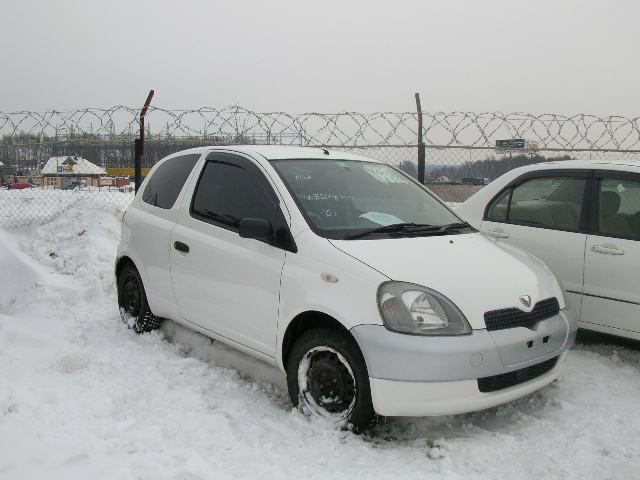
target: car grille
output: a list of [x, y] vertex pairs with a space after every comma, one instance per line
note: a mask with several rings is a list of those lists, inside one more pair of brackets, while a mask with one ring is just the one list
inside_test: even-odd
[[486, 312], [484, 316], [487, 329], [491, 331], [511, 328], [521, 326], [530, 328], [538, 322], [551, 317], [559, 313], [559, 306], [557, 298], [553, 297], [548, 299], [542, 300], [537, 303], [531, 312], [525, 312], [516, 308], [510, 308]]
[[484, 393], [493, 392], [514, 386], [536, 378], [550, 371], [557, 364], [558, 356], [532, 366], [504, 374], [481, 378], [477, 379], [479, 391]]

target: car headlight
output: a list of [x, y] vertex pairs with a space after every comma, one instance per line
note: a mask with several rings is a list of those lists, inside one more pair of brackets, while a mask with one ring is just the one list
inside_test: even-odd
[[378, 303], [385, 327], [390, 330], [401, 333], [419, 335], [459, 335], [471, 333], [471, 327], [461, 311], [445, 296], [431, 289], [414, 284], [403, 282], [390, 281], [381, 284], [378, 290]]

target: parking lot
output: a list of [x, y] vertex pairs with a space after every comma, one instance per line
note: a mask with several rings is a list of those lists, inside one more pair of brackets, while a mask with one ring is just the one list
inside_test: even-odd
[[337, 430], [319, 420], [309, 421], [292, 408], [279, 371], [169, 322], [158, 332], [136, 336], [121, 323], [116, 306], [112, 268], [119, 235], [120, 208], [87, 198], [69, 205], [63, 214], [18, 231], [2, 233], [3, 252], [0, 269], [4, 289], [0, 298], [0, 476], [18, 478], [199, 478], [352, 478], [361, 475], [371, 478], [637, 478], [640, 474], [640, 422], [637, 412], [640, 395], [640, 351], [637, 346], [598, 337], [579, 342], [570, 353], [560, 380], [535, 394], [497, 408], [463, 415], [431, 418], [390, 418], [364, 436]]

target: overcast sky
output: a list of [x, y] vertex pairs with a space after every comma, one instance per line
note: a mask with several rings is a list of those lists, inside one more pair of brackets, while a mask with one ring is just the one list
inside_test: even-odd
[[0, 21], [0, 111], [66, 109], [90, 106], [141, 105], [150, 87], [156, 89], [155, 105], [169, 108], [218, 107], [236, 103], [260, 111], [409, 111], [414, 109], [413, 92], [421, 92], [425, 111], [520, 111], [536, 113], [587, 113], [638, 116], [640, 109], [640, 2], [632, 0], [468, 0], [374, 1], [370, 0], [166, 1], [129, 1], [3, 0]]

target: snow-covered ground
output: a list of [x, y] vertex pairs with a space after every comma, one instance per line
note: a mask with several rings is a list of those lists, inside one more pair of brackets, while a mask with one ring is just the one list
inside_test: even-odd
[[369, 434], [359, 436], [336, 430], [319, 420], [309, 421], [292, 409], [279, 371], [173, 324], [166, 324], [160, 332], [136, 336], [122, 324], [117, 311], [112, 267], [119, 235], [120, 208], [91, 195], [69, 203], [62, 214], [52, 214], [38, 224], [18, 230], [0, 232], [0, 478], [97, 479], [301, 478], [504, 479], [640, 479], [640, 350], [608, 344], [578, 345], [570, 354], [560, 380], [533, 395], [502, 407], [470, 414], [427, 419], [389, 419]]

